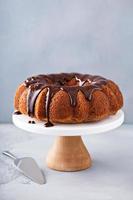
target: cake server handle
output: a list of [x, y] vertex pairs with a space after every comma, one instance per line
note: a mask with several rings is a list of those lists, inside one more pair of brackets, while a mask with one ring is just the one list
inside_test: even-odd
[[16, 159], [15, 154], [14, 156], [11, 152], [7, 151], [3, 151], [2, 154], [7, 156], [13, 159], [14, 161]]

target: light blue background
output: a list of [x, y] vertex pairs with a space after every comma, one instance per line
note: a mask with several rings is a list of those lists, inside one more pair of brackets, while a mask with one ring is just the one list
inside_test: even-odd
[[133, 0], [77, 0], [46, 0], [39, 0], [35, 1], [31, 0], [0, 0], [0, 122], [7, 122], [11, 121], [11, 114], [13, 110], [13, 98], [17, 85], [27, 77], [34, 74], [56, 72], [72, 72], [70, 71], [96, 74], [100, 74], [111, 79], [116, 81], [119, 85], [125, 97], [125, 108], [126, 122], [132, 123], [133, 119], [132, 115], [133, 111]]

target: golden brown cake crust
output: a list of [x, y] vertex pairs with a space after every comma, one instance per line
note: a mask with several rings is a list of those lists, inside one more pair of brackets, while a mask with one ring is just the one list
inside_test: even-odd
[[118, 86], [112, 81], [99, 76], [95, 76], [83, 74], [73, 73], [64, 73], [60, 74], [40, 75], [33, 77], [29, 78], [17, 88], [14, 100], [14, 108], [24, 114], [34, 117], [42, 121], [47, 121], [47, 125], [52, 125], [51, 121], [52, 122], [67, 123], [80, 123], [85, 122], [102, 120], [108, 116], [116, 113], [123, 105], [123, 98]]

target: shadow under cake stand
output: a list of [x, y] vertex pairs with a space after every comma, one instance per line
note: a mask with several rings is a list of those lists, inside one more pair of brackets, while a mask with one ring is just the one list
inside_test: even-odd
[[[90, 167], [92, 162], [91, 159], [90, 155], [86, 147], [85, 146], [81, 137], [83, 135], [91, 135], [109, 131], [114, 129], [118, 127], [123, 123], [124, 119], [124, 114], [122, 110], [120, 110], [114, 115], [109, 117], [104, 120], [98, 122], [79, 124], [55, 124], [55, 126], [51, 127], [45, 127], [43, 122], [38, 121], [35, 119], [25, 115], [19, 115], [13, 114], [12, 118], [14, 123], [17, 127], [29, 132], [41, 134], [46, 135], [57, 136], [52, 147], [49, 152], [46, 159], [47, 165], [49, 168], [61, 171], [76, 171], [86, 169]], [[35, 121], [35, 124], [28, 123], [28, 121]]]

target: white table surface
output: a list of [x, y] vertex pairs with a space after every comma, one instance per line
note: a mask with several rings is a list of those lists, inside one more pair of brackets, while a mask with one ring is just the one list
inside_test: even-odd
[[[50, 200], [52, 199], [57, 200], [105, 200], [126, 200], [133, 200], [133, 125], [124, 125], [116, 130], [98, 135], [89, 135], [83, 137], [86, 145], [90, 152], [93, 160], [93, 166], [89, 169], [78, 172], [60, 172], [48, 169], [45, 164], [45, 157], [54, 139], [54, 136], [45, 136], [28, 133], [17, 128], [10, 124], [0, 124], [0, 200], [43, 200], [41, 199]], [[9, 150], [18, 156], [33, 156], [44, 171], [48, 183], [44, 185], [38, 185], [32, 182], [19, 173], [14, 167], [11, 160], [5, 157], [1, 153], [4, 150]]]

